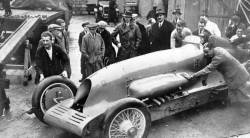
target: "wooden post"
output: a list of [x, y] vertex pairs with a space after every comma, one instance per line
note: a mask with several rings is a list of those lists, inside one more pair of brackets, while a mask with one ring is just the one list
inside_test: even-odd
[[0, 64], [0, 115], [3, 116], [9, 112], [10, 106], [9, 107], [10, 102], [9, 98], [6, 96], [5, 89], [8, 88], [9, 88], [10, 81], [7, 79], [6, 78], [6, 72], [3, 71], [5, 65], [1, 63]]
[[28, 83], [28, 81], [32, 79], [32, 75], [31, 71], [32, 73], [31, 59], [30, 52], [32, 48], [32, 44], [30, 44], [29, 40], [26, 40], [25, 43], [25, 48], [24, 63], [24, 79], [23, 84], [25, 87]]

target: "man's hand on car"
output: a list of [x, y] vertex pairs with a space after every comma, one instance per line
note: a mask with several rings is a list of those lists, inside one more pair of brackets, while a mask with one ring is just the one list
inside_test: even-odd
[[64, 77], [67, 78], [68, 76], [66, 71], [65, 70], [60, 74]]
[[193, 80], [194, 80], [195, 77], [194, 74], [190, 75], [186, 73], [181, 74], [183, 77], [190, 81]]

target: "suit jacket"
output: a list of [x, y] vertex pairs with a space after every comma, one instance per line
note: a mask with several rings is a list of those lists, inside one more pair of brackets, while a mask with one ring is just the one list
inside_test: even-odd
[[104, 40], [105, 48], [105, 52], [104, 56], [106, 57], [110, 57], [115, 58], [115, 54], [116, 55], [114, 47], [112, 45], [112, 38], [110, 32], [105, 29], [100, 33], [103, 40]]
[[40, 74], [42, 73], [45, 76], [43, 77], [48, 77], [53, 75], [57, 75], [61, 74], [64, 70], [68, 72], [68, 76], [69, 78], [71, 74], [70, 69], [70, 61], [67, 55], [60, 47], [53, 45], [52, 48], [52, 60], [50, 59], [48, 54], [44, 47], [42, 47], [38, 48], [36, 54], [35, 59], [36, 65]]
[[214, 47], [214, 55], [211, 62], [203, 69], [194, 74], [195, 77], [200, 76], [208, 74], [213, 71], [216, 70], [222, 74], [226, 82], [230, 89], [236, 89], [240, 87], [242, 85], [249, 79], [249, 75], [245, 67], [226, 50], [220, 47], [216, 47], [215, 49]]
[[152, 52], [160, 50], [170, 49], [170, 40], [171, 32], [174, 30], [175, 26], [174, 28], [173, 24], [166, 20], [165, 19], [161, 27], [159, 29], [159, 24], [157, 23], [153, 24], [152, 27], [150, 34], [150, 40], [152, 44], [151, 46], [151, 50]]
[[139, 55], [140, 54], [145, 54], [149, 52], [149, 39], [146, 29], [143, 24], [142, 24], [138, 22], [136, 22], [136, 23], [140, 30], [141, 34], [141, 42], [139, 47], [137, 51]]

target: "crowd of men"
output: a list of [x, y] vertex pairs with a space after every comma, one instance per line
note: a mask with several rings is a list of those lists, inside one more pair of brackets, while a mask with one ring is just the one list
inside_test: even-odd
[[[207, 67], [191, 76], [186, 76], [186, 78], [190, 80], [209, 73], [217, 68], [223, 74], [226, 81], [230, 86], [230, 87], [240, 89], [245, 96], [249, 96], [248, 93], [250, 85], [249, 81], [249, 75], [245, 68], [241, 65], [239, 61], [233, 57], [223, 49], [218, 48], [214, 41], [219, 41], [222, 39], [221, 32], [217, 24], [209, 20], [207, 16], [201, 16], [197, 26], [197, 30], [191, 31], [181, 17], [181, 13], [180, 9], [175, 9], [173, 13], [174, 17], [173, 22], [166, 20], [164, 10], [154, 7], [147, 17], [149, 23], [145, 26], [139, 22], [138, 15], [130, 12], [125, 12], [120, 23], [115, 28], [111, 33], [106, 28], [109, 24], [102, 20], [97, 23], [92, 23], [86, 22], [82, 23], [83, 30], [79, 35], [78, 43], [81, 54], [81, 70], [82, 78], [78, 81], [82, 82], [87, 77], [96, 71], [108, 65], [140, 55], [161, 50], [171, 49], [181, 47], [185, 38], [190, 35], [200, 36], [204, 40], [200, 43], [204, 46], [204, 53], [213, 60]], [[65, 27], [65, 23], [63, 19], [58, 19], [55, 24], [51, 24], [48, 26], [48, 30], [42, 33], [38, 48], [35, 56], [36, 62], [37, 77], [35, 82], [38, 83], [42, 79], [54, 75], [61, 75], [69, 78], [71, 74], [70, 60], [68, 55], [69, 51], [69, 37]], [[225, 31], [226, 37], [233, 46], [245, 49], [249, 48], [250, 27], [248, 27], [240, 21], [240, 16], [234, 15], [230, 20], [228, 25]], [[227, 68], [219, 66], [226, 61]], [[238, 73], [228, 68], [234, 66]], [[118, 52], [116, 54], [113, 44], [118, 48]], [[245, 79], [239, 79], [239, 76], [244, 76]], [[229, 75], [224, 72], [229, 72], [234, 75]], [[237, 81], [229, 81], [236, 78]], [[209, 39], [213, 37], [217, 39]]]
[[[204, 30], [209, 31], [213, 35], [221, 38], [221, 32], [217, 24], [211, 21], [205, 16], [200, 16], [197, 29], [192, 32], [181, 17], [182, 14], [179, 8], [175, 9], [173, 12], [174, 18], [172, 22], [165, 19], [165, 11], [156, 7], [147, 15], [148, 23], [146, 26], [140, 23], [138, 15], [130, 12], [125, 12], [122, 17], [121, 21], [111, 33], [106, 28], [109, 24], [102, 20], [97, 23], [92, 23], [86, 22], [82, 23], [83, 31], [79, 34], [78, 43], [81, 54], [81, 72], [82, 76], [81, 81], [94, 72], [108, 65], [140, 55], [161, 50], [177, 48], [182, 46], [182, 43], [186, 36], [193, 35], [202, 36]], [[53, 75], [58, 75], [60, 74], [66, 77], [70, 77], [71, 73], [70, 61], [68, 56], [69, 50], [69, 37], [65, 25], [65, 21], [61, 19], [58, 19], [55, 24], [50, 24], [47, 31], [42, 33], [38, 48], [36, 54], [36, 66], [37, 71], [36, 84], [45, 77]], [[242, 39], [239, 43], [239, 38], [245, 38], [249, 35], [250, 29], [244, 29], [247, 27], [240, 22], [239, 16], [235, 15], [230, 20], [229, 24], [226, 29], [226, 37], [230, 40], [232, 44], [237, 45], [243, 41]], [[118, 48], [118, 52], [116, 53], [115, 49], [113, 45], [114, 45]], [[244, 34], [245, 30], [249, 33]], [[243, 48], [247, 48], [245, 44]]]

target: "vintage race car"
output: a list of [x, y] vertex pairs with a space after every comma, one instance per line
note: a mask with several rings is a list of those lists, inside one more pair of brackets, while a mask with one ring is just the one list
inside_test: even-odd
[[[180, 48], [155, 52], [133, 58], [110, 65], [96, 72], [84, 80], [78, 89], [71, 81], [59, 76], [48, 78], [40, 83], [33, 96], [33, 106], [36, 115], [39, 119], [47, 124], [66, 130], [82, 137], [91, 130], [100, 130], [100, 136], [103, 138], [118, 138], [122, 137], [127, 138], [143, 138], [147, 137], [151, 125], [151, 121], [157, 120], [212, 101], [227, 99], [228, 89], [222, 76], [217, 72], [213, 72], [206, 77], [188, 81], [184, 76], [189, 75], [203, 68], [207, 64], [207, 60], [203, 55], [203, 50], [198, 43], [187, 44]], [[228, 47], [228, 50], [232, 50], [232, 47]]]

